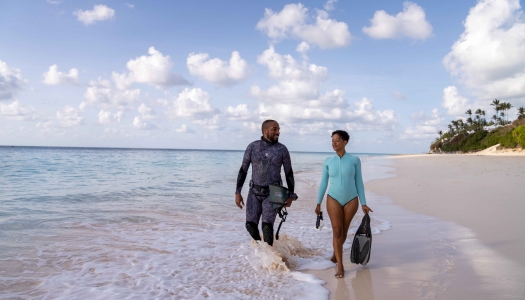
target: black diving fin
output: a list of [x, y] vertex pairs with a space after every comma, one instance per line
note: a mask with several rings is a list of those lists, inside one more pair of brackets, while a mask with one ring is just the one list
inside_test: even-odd
[[350, 259], [352, 263], [358, 264], [365, 265], [369, 262], [371, 252], [372, 240], [372, 235], [370, 225], [370, 218], [368, 214], [365, 214], [362, 220], [361, 224], [355, 234], [354, 237], [351, 249]]

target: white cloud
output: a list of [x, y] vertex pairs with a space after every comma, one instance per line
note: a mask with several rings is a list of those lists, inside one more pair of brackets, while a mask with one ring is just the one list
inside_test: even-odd
[[351, 35], [348, 29], [348, 25], [343, 22], [339, 22], [334, 19], [329, 19], [328, 13], [323, 10], [318, 10], [315, 19], [315, 23], [309, 23], [310, 17], [308, 14], [308, 9], [300, 4], [291, 4], [285, 5], [281, 11], [276, 13], [270, 9], [265, 9], [265, 14], [262, 20], [260, 20], [256, 26], [257, 29], [266, 33], [270, 38], [278, 40], [288, 38], [299, 39], [318, 46], [322, 49], [343, 47], [349, 44], [351, 40]]
[[357, 109], [348, 111], [346, 118], [347, 119], [346, 128], [352, 131], [375, 130], [386, 131], [395, 130], [399, 121], [395, 117], [394, 111], [389, 109], [381, 111], [379, 111], [374, 108], [371, 99], [363, 98], [362, 100], [355, 103]]
[[174, 130], [178, 133], [193, 133], [196, 132], [192, 129], [186, 126], [188, 125], [184, 124], [179, 128], [178, 128]]
[[133, 8], [136, 6], [133, 4], [129, 3], [125, 3], [128, 8]]
[[149, 56], [141, 56], [133, 60], [129, 60], [127, 64], [128, 74], [121, 74], [113, 72], [112, 77], [116, 85], [120, 89], [127, 89], [133, 82], [144, 83], [159, 88], [164, 87], [168, 87], [176, 85], [189, 85], [190, 83], [179, 74], [175, 74], [170, 71], [173, 65], [170, 56], [164, 55], [153, 47], [149, 47], [148, 52]]
[[54, 5], [57, 5], [62, 3], [62, 1], [48, 0], [47, 1], [47, 3]]
[[457, 117], [464, 117], [465, 113], [471, 106], [468, 99], [460, 95], [457, 88], [454, 86], [448, 86], [443, 91], [443, 99], [442, 106], [447, 109], [447, 113], [452, 116]]
[[383, 10], [376, 11], [371, 21], [371, 27], [363, 27], [363, 32], [371, 37], [375, 39], [389, 39], [407, 37], [413, 39], [424, 40], [430, 37], [433, 29], [430, 23], [426, 20], [426, 16], [423, 8], [414, 3], [407, 1], [403, 3], [403, 11], [394, 16], [388, 14]]
[[301, 64], [297, 63], [291, 55], [283, 55], [276, 53], [274, 47], [270, 45], [270, 48], [266, 50], [260, 55], [258, 56], [257, 61], [259, 64], [267, 66], [269, 70], [269, 76], [275, 79], [281, 79], [294, 80], [292, 79], [305, 80], [310, 79], [318, 81], [323, 81], [327, 79], [328, 75], [328, 71], [326, 67], [311, 64], [307, 65], [306, 63]]
[[115, 10], [111, 9], [105, 5], [98, 4], [100, 5], [94, 5], [93, 10], [87, 10], [83, 11], [79, 9], [72, 13], [76, 16], [78, 20], [86, 25], [94, 24], [94, 22], [108, 20], [113, 19], [115, 15]]
[[208, 118], [220, 112], [219, 110], [210, 104], [211, 96], [206, 92], [199, 88], [185, 88], [178, 96], [174, 101], [172, 110], [168, 113], [173, 117], [178, 117], [200, 119], [204, 118]]
[[229, 62], [223, 61], [218, 58], [209, 59], [209, 55], [206, 53], [197, 53], [199, 54], [191, 53], [187, 59], [187, 66], [191, 74], [199, 76], [208, 81], [221, 86], [229, 87], [239, 83], [249, 76], [249, 70], [247, 62], [241, 58], [239, 52], [233, 51]]
[[301, 53], [305, 53], [310, 49], [310, 45], [306, 42], [302, 41], [304, 42], [302, 42], [297, 46], [296, 51]]
[[226, 127], [223, 123], [219, 116], [220, 115], [215, 115], [211, 118], [204, 119], [198, 120], [194, 120], [193, 123], [201, 126], [207, 129], [212, 130], [222, 130]]
[[16, 100], [9, 104], [4, 104], [0, 102], [0, 115], [8, 118], [21, 121], [24, 120], [34, 120], [37, 118], [33, 107], [28, 107], [20, 104], [19, 100]]
[[21, 70], [19, 69], [9, 67], [6, 63], [0, 60], [0, 100], [8, 99], [12, 98], [14, 93], [22, 89], [22, 87], [26, 82], [26, 80], [22, 78]]
[[326, 11], [332, 11], [334, 8], [334, 4], [338, 2], [338, 0], [329, 0], [323, 5], [325, 6], [323, 6]]
[[50, 66], [48, 71], [43, 74], [43, 83], [49, 85], [72, 84], [78, 84], [78, 77], [79, 71], [75, 68], [70, 69], [68, 74], [58, 71], [58, 67], [55, 63], [54, 65]]
[[56, 117], [60, 122], [62, 126], [67, 127], [81, 125], [85, 122], [83, 118], [80, 114], [80, 110], [76, 108], [70, 106], [66, 106], [61, 110], [57, 111], [56, 116]]
[[400, 92], [395, 90], [392, 93], [395, 98], [402, 100], [406, 100], [406, 96]]
[[140, 89], [130, 90], [121, 90], [115, 91], [108, 80], [103, 80], [100, 78], [96, 81], [90, 81], [90, 86], [88, 87], [84, 96], [87, 102], [82, 105], [81, 108], [87, 105], [101, 106], [108, 108], [116, 108], [122, 110], [129, 110], [132, 106], [140, 97]]
[[228, 106], [226, 110], [226, 117], [231, 120], [248, 120], [253, 118], [252, 114], [248, 109], [248, 108], [247, 104], [240, 104], [235, 107], [229, 106]]
[[413, 125], [415, 126], [407, 127], [400, 136], [401, 139], [410, 140], [424, 140], [426, 141], [431, 140], [437, 137], [437, 133], [440, 129], [443, 124], [444, 119], [440, 115], [437, 108], [434, 108], [430, 116], [428, 116], [422, 111], [414, 114], [410, 117], [417, 122]]
[[518, 0], [481, 0], [471, 9], [464, 23], [465, 30], [453, 45], [450, 52], [444, 57], [443, 62], [447, 70], [453, 75], [458, 77], [460, 81], [470, 88], [481, 98], [487, 99], [525, 96], [525, 34], [525, 24], [522, 11]]
[[98, 122], [105, 125], [109, 124], [120, 123], [120, 120], [121, 122], [123, 116], [123, 112], [121, 111], [116, 112], [118, 113], [113, 114], [109, 111], [104, 111], [106, 110], [101, 109], [98, 115]]
[[139, 106], [138, 111], [141, 115], [142, 119], [147, 120], [156, 119], [157, 117], [156, 113], [153, 109], [153, 108], [147, 106], [147, 105], [143, 103]]
[[136, 116], [133, 121], [132, 126], [137, 129], [144, 130], [153, 130], [158, 129], [158, 127], [157, 125], [147, 121], [144, 121], [141, 117], [137, 116]]

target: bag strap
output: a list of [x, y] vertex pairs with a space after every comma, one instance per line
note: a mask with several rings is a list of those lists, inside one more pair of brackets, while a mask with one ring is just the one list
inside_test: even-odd
[[[281, 218], [281, 221], [276, 232], [276, 233], [275, 237], [277, 241], [279, 238], [279, 232], [281, 228], [282, 223], [285, 222], [287, 214], [288, 214], [285, 207], [284, 207], [278, 210], [279, 217]], [[283, 211], [284, 209], [284, 213]]]

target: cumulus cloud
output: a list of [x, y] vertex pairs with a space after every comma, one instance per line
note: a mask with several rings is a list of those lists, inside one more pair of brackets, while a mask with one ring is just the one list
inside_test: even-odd
[[[374, 108], [371, 100], [365, 98], [354, 103], [354, 108], [344, 97], [344, 90], [336, 89], [320, 93], [321, 83], [328, 79], [328, 70], [324, 67], [306, 63], [298, 63], [289, 55], [280, 55], [271, 47], [257, 58], [259, 63], [268, 67], [270, 78], [277, 79], [278, 83], [265, 90], [256, 85], [251, 88], [251, 94], [260, 100], [256, 114], [261, 119], [275, 119], [294, 124], [299, 128], [303, 128], [303, 132], [309, 132], [316, 128], [322, 132], [326, 129], [320, 125], [336, 122], [343, 125], [352, 130], [393, 130], [398, 122], [392, 110], [379, 111]], [[317, 126], [313, 126], [301, 127], [315, 122]]]
[[113, 114], [109, 111], [104, 111], [106, 110], [101, 109], [98, 115], [98, 122], [101, 124], [105, 125], [109, 124], [120, 123], [122, 119], [123, 115], [123, 111], [118, 111], [117, 113]]
[[122, 110], [127, 110], [131, 109], [133, 104], [140, 98], [140, 89], [130, 90], [115, 90], [109, 81], [98, 78], [98, 81], [91, 81], [84, 95], [86, 102], [81, 105], [81, 109], [88, 105], [99, 106], [107, 108], [116, 108]]
[[179, 128], [175, 129], [175, 132], [180, 133], [193, 133], [196, 132], [192, 129], [186, 126], [188, 125], [184, 124]]
[[432, 111], [430, 116], [426, 115], [423, 111], [415, 113], [410, 117], [416, 122], [413, 126], [407, 127], [404, 131], [400, 136], [401, 139], [410, 140], [424, 140], [426, 141], [431, 140], [437, 136], [437, 133], [443, 124], [444, 118], [441, 117], [437, 108], [434, 108]]
[[310, 22], [310, 17], [308, 14], [308, 9], [300, 4], [288, 4], [279, 12], [275, 12], [269, 8], [265, 9], [264, 17], [257, 23], [256, 28], [265, 33], [271, 38], [277, 40], [289, 38], [302, 40], [318, 46], [323, 49], [330, 48], [335, 48], [347, 46], [350, 43], [351, 37], [347, 24], [330, 18], [328, 12], [323, 10], [318, 10], [315, 18], [315, 22]]
[[249, 76], [249, 70], [247, 62], [241, 58], [239, 52], [233, 51], [229, 62], [223, 61], [218, 58], [209, 59], [209, 55], [206, 53], [197, 53], [199, 54], [191, 53], [187, 59], [187, 66], [191, 74], [202, 77], [204, 79], [217, 85], [230, 87], [240, 82]]
[[133, 121], [132, 124], [133, 127], [137, 129], [144, 130], [153, 130], [158, 129], [158, 126], [156, 124], [143, 120], [140, 116], [136, 116]]
[[225, 125], [220, 118], [219, 115], [215, 115], [211, 118], [209, 118], [198, 120], [194, 120], [193, 123], [201, 126], [207, 129], [212, 130], [222, 130], [226, 127]]
[[169, 55], [164, 56], [164, 55], [153, 47], [148, 48], [148, 55], [141, 56], [133, 60], [129, 60], [126, 66], [129, 71], [129, 74], [121, 74], [113, 71], [112, 77], [118, 89], [126, 89], [135, 82], [147, 84], [158, 88], [179, 85], [189, 85], [190, 83], [179, 74], [172, 73], [170, 69], [174, 66]]
[[494, 98], [521, 97], [525, 96], [525, 34], [525, 24], [522, 11], [518, 0], [481, 0], [471, 9], [464, 23], [465, 30], [451, 48], [450, 52], [444, 57], [443, 62], [447, 70], [473, 91], [481, 98], [490, 99]]
[[472, 106], [468, 99], [460, 95], [457, 88], [454, 86], [448, 86], [443, 91], [443, 99], [442, 106], [447, 109], [447, 113], [452, 116], [457, 117], [463, 117], [468, 109]]
[[77, 19], [85, 25], [90, 25], [98, 21], [101, 21], [113, 19], [115, 15], [115, 10], [110, 8], [105, 5], [98, 4], [100, 5], [94, 5], [93, 10], [86, 10], [84, 11], [79, 9], [73, 12], [73, 15], [77, 16]]
[[339, 1], [337, 0], [329, 0], [323, 5], [325, 6], [323, 6], [326, 11], [332, 11], [334, 8], [335, 3]]
[[400, 92], [395, 90], [392, 93], [395, 98], [402, 100], [406, 100], [406, 96]]
[[79, 73], [77, 69], [75, 68], [70, 69], [68, 73], [65, 73], [58, 71], [58, 67], [55, 63], [54, 65], [50, 66], [48, 71], [43, 74], [43, 83], [49, 85], [72, 84], [78, 84], [78, 75]]
[[191, 89], [187, 88], [180, 92], [177, 98], [173, 102], [173, 108], [167, 113], [172, 117], [192, 118], [197, 119], [209, 118], [218, 113], [219, 113], [219, 109], [215, 108], [210, 104], [211, 96], [206, 92], [199, 88], [193, 88]]
[[231, 120], [247, 120], [252, 119], [252, 114], [248, 109], [248, 108], [247, 104], [240, 104], [235, 107], [229, 106], [228, 106], [226, 110], [226, 117]]
[[149, 120], [158, 118], [157, 117], [157, 115], [155, 111], [150, 107], [143, 103], [139, 106], [138, 111], [142, 117], [142, 119]]
[[62, 126], [66, 127], [70, 127], [84, 124], [84, 120], [82, 116], [80, 114], [80, 110], [76, 108], [70, 106], [66, 106], [61, 110], [57, 111], [56, 116], [57, 120], [58, 119]]
[[423, 8], [414, 3], [407, 1], [403, 3], [403, 11], [394, 16], [388, 14], [383, 10], [376, 11], [373, 17], [370, 21], [371, 25], [362, 29], [364, 33], [375, 39], [388, 39], [401, 38], [405, 37], [418, 40], [424, 40], [430, 37], [433, 29], [430, 23], [426, 20], [426, 16]]
[[37, 117], [34, 108], [30, 106], [28, 107], [23, 105], [17, 100], [16, 100], [9, 104], [4, 104], [0, 102], [0, 116], [3, 116], [9, 119], [17, 120], [21, 121], [26, 120], [35, 120]]
[[26, 82], [26, 80], [22, 78], [21, 70], [19, 69], [13, 68], [9, 66], [4, 62], [0, 60], [0, 100], [11, 99], [14, 93], [22, 89], [23, 86]]

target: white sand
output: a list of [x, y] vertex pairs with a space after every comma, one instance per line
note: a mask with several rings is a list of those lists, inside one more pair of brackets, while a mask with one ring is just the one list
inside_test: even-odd
[[[334, 279], [335, 269], [310, 272], [328, 283], [324, 286], [331, 291], [331, 299], [523, 299], [525, 288], [522, 281], [525, 276], [525, 223], [522, 215], [525, 209], [525, 158], [512, 156], [444, 155], [399, 156], [392, 160], [395, 177], [367, 182], [366, 187], [370, 198], [369, 205], [375, 210], [374, 215], [392, 222], [392, 229], [374, 237], [371, 262], [365, 267], [350, 264], [348, 251], [344, 253], [346, 273], [346, 279]], [[390, 198], [375, 196], [370, 191]]]

